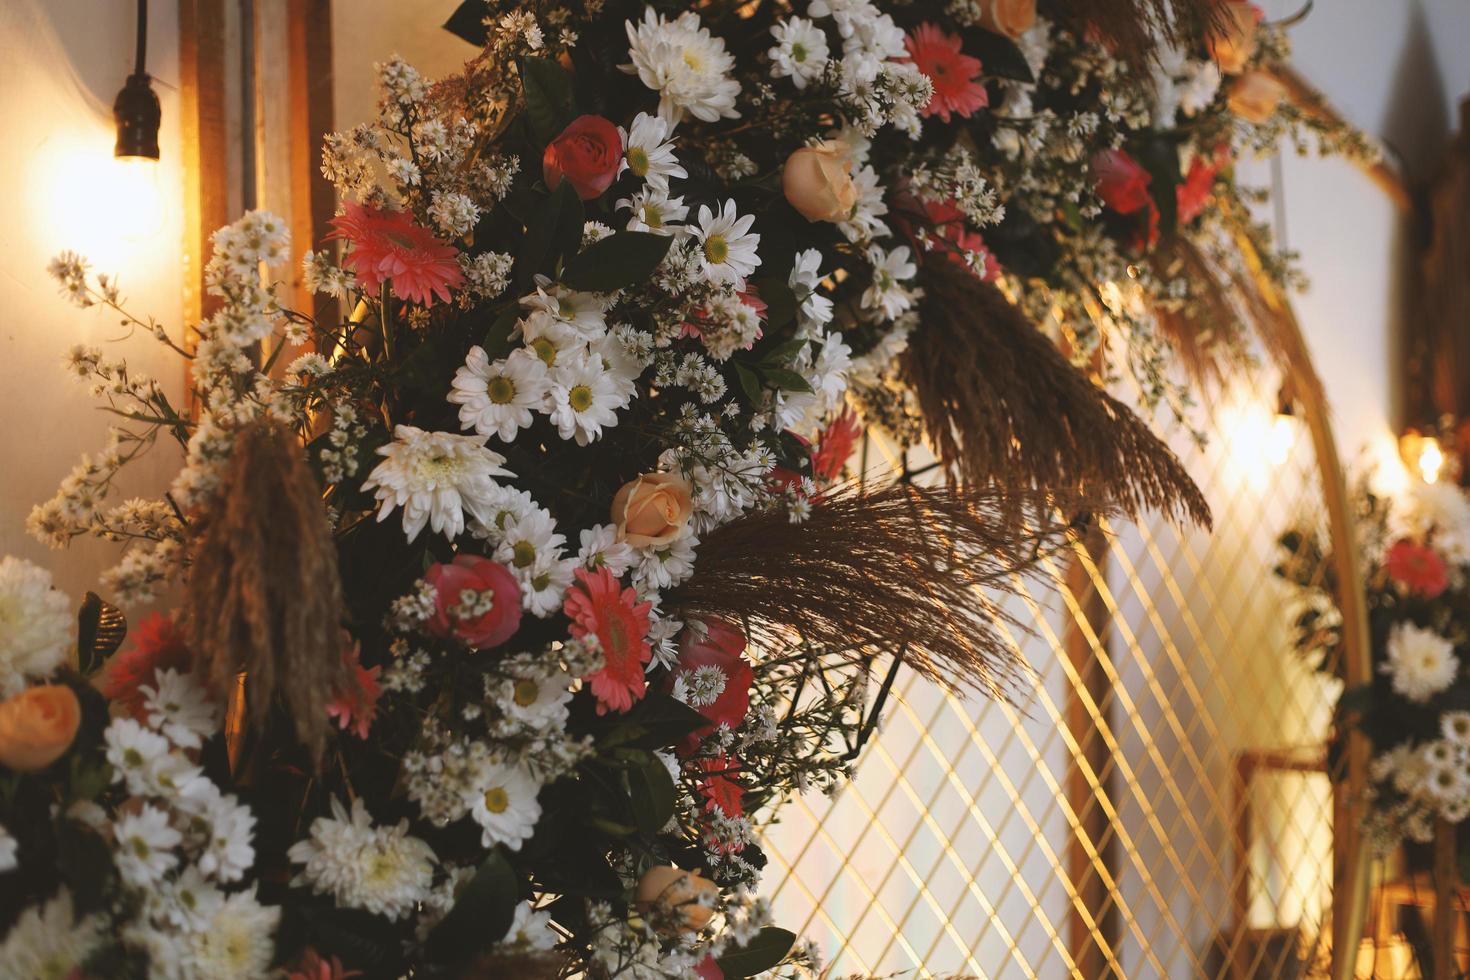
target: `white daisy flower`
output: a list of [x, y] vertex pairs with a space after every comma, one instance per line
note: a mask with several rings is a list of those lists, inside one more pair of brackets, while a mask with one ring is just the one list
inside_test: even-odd
[[218, 881], [225, 882], [239, 881], [254, 864], [253, 831], [256, 821], [248, 807], [240, 804], [234, 795], [222, 795], [216, 790], [201, 816], [208, 827], [208, 836], [198, 862], [201, 871]]
[[1407, 623], [1398, 623], [1391, 629], [1387, 645], [1387, 661], [1380, 666], [1381, 673], [1390, 675], [1392, 689], [1411, 701], [1424, 702], [1450, 685], [1456, 676], [1459, 665], [1452, 642], [1432, 631]]
[[550, 386], [546, 364], [528, 348], [517, 349], [505, 358], [491, 362], [482, 347], [476, 345], [468, 352], [465, 364], [456, 371], [448, 398], [449, 403], [460, 405], [459, 416], [462, 426], [485, 436], [494, 435], [507, 442], [512, 441], [519, 430], [532, 425], [533, 411], [542, 409]]
[[556, 531], [556, 524], [549, 511], [533, 505], [529, 510], [507, 516], [501, 528], [500, 538], [493, 557], [515, 572], [530, 569], [538, 560], [558, 553], [566, 538]]
[[222, 907], [225, 899], [224, 893], [207, 881], [196, 865], [189, 865], [172, 881], [165, 882], [150, 893], [149, 897], [162, 918], [178, 928], [191, 932], [208, 928], [214, 917]]
[[749, 231], [754, 222], [754, 215], [738, 216], [734, 200], [726, 200], [719, 212], [713, 212], [706, 206], [700, 205], [696, 226], [690, 230], [701, 244], [700, 259], [702, 271], [711, 282], [729, 284], [743, 290], [746, 277], [752, 274], [761, 263], [757, 252], [760, 235]]
[[587, 354], [560, 358], [551, 376], [550, 400], [552, 408], [550, 418], [562, 439], [575, 439], [578, 445], [585, 446], [600, 436], [603, 428], [617, 426], [617, 409], [627, 406], [627, 397], [622, 397], [600, 358]]
[[610, 304], [610, 298], [602, 294], [576, 291], [543, 279], [538, 281], [536, 292], [521, 298], [520, 305], [531, 315], [543, 313], [570, 327], [585, 341], [601, 337], [606, 330], [605, 314]]
[[1464, 747], [1470, 747], [1470, 711], [1457, 710], [1445, 712], [1441, 717], [1440, 725], [1443, 738], [1454, 745]]
[[507, 716], [531, 728], [539, 730], [559, 730], [565, 727], [568, 714], [567, 703], [571, 700], [570, 676], [559, 670], [549, 672], [529, 667], [518, 668], [511, 665], [510, 672], [516, 676], [500, 680], [495, 702]]
[[627, 131], [620, 129], [625, 144], [624, 159], [620, 164], [619, 173], [629, 172], [646, 183], [648, 188], [667, 194], [669, 178], [687, 178], [687, 172], [679, 163], [674, 152], [675, 145], [671, 138], [675, 125], [660, 116], [638, 113]]
[[474, 775], [473, 786], [466, 799], [472, 816], [482, 829], [482, 846], [489, 848], [501, 843], [515, 851], [531, 837], [542, 813], [537, 797], [541, 785], [524, 766], [486, 761], [481, 763]]
[[16, 839], [4, 826], [0, 824], [0, 873], [12, 871], [18, 867], [18, 843]]
[[620, 577], [632, 564], [635, 558], [632, 548], [625, 542], [618, 540], [616, 525], [602, 524], [580, 531], [580, 547], [577, 557], [579, 564], [590, 570], [605, 566], [616, 576]]
[[474, 522], [471, 529], [477, 537], [498, 545], [503, 539], [505, 529], [511, 521], [518, 519], [537, 511], [542, 510], [528, 492], [514, 488], [501, 486], [492, 494], [490, 505], [490, 520], [482, 522], [478, 520]]
[[637, 394], [636, 382], [644, 370], [644, 363], [631, 353], [618, 333], [611, 332], [590, 345], [591, 355], [599, 359], [620, 401], [620, 407], [625, 407]]
[[831, 321], [833, 314], [833, 301], [818, 291], [823, 278], [820, 269], [823, 254], [817, 249], [806, 249], [796, 254], [788, 282], [799, 302], [798, 311], [803, 329], [809, 332], [819, 329]]
[[152, 785], [151, 771], [156, 763], [170, 753], [169, 743], [164, 737], [145, 728], [131, 717], [119, 717], [111, 722], [103, 734], [107, 760], [113, 770], [114, 782], [126, 779], [131, 794], [150, 794]]
[[695, 554], [694, 550], [698, 543], [698, 538], [691, 534], [687, 534], [663, 546], [634, 549], [638, 560], [632, 571], [632, 582], [640, 592], [662, 590], [671, 588], [687, 579], [693, 572]]
[[574, 571], [578, 567], [575, 559], [563, 558], [559, 550], [540, 554], [534, 564], [525, 569], [512, 569], [522, 590], [523, 608], [539, 618], [545, 618], [561, 611], [567, 590], [572, 584]]
[[0, 558], [0, 696], [9, 697], [23, 690], [27, 678], [46, 678], [65, 662], [70, 645], [73, 617], [71, 601], [66, 595], [54, 589], [50, 572], [32, 563], [13, 557]]
[[888, 213], [888, 208], [877, 173], [872, 167], [866, 165], [857, 169], [853, 176], [853, 187], [857, 197], [851, 215], [839, 224], [839, 229], [850, 242], [860, 243], [887, 236], [891, 230], [881, 218]]
[[76, 920], [71, 892], [63, 885], [56, 894], [42, 905], [31, 906], [21, 913], [0, 944], [0, 980], [35, 980], [39, 978], [65, 978], [81, 972], [82, 966], [104, 939], [105, 924], [99, 916], [89, 916], [80, 922]]
[[114, 825], [116, 846], [115, 861], [118, 872], [125, 882], [137, 888], [148, 888], [160, 881], [178, 860], [172, 849], [182, 843], [182, 835], [170, 824], [168, 812], [146, 803], [138, 813], [119, 816]]
[[378, 521], [385, 521], [395, 508], [403, 507], [403, 528], [409, 541], [413, 541], [427, 524], [436, 532], [452, 540], [464, 531], [466, 513], [484, 523], [491, 515], [490, 503], [497, 485], [491, 477], [514, 475], [502, 468], [504, 457], [484, 447], [485, 436], [472, 437], [442, 432], [429, 432], [410, 425], [397, 425], [394, 441], [376, 450], [384, 459], [363, 483], [363, 490], [373, 490], [380, 505]]
[[501, 942], [507, 944], [530, 950], [550, 950], [557, 944], [558, 936], [551, 926], [550, 913], [533, 909], [527, 901], [516, 905], [513, 922]]
[[646, 185], [629, 197], [620, 199], [616, 203], [616, 208], [631, 210], [632, 214], [626, 227], [628, 231], [640, 231], [666, 235], [681, 234], [684, 230], [681, 224], [687, 217], [689, 209], [681, 197], [670, 198], [665, 190]]
[[901, 245], [890, 251], [873, 244], [867, 251], [867, 257], [872, 267], [872, 280], [862, 297], [863, 308], [880, 311], [885, 318], [893, 319], [911, 307], [914, 299], [914, 293], [905, 284], [916, 275], [917, 267], [910, 259], [909, 246]]
[[567, 322], [541, 310], [536, 310], [519, 322], [516, 331], [526, 346], [548, 369], [555, 367], [563, 357], [573, 355], [586, 348], [587, 339]]
[[645, 85], [660, 94], [659, 115], [676, 123], [685, 112], [705, 122], [713, 122], [722, 117], [736, 118], [735, 100], [740, 91], [740, 83], [731, 76], [736, 62], [726, 50], [722, 39], [715, 38], [703, 27], [697, 14], [688, 10], [672, 21], [667, 21], [650, 6], [645, 9], [643, 21], [626, 23], [631, 64], [621, 66], [624, 71], [636, 74]]
[[436, 858], [428, 843], [408, 834], [409, 820], [403, 819], [394, 827], [375, 826], [361, 798], [353, 801], [351, 815], [335, 796], [331, 802], [332, 817], [317, 817], [311, 825], [309, 837], [294, 844], [287, 853], [292, 863], [305, 865], [292, 884], [309, 884], [316, 894], [331, 894], [337, 906], [362, 909], [395, 921], [413, 912], [418, 904], [427, 898], [433, 881]]
[[801, 17], [792, 17], [773, 26], [770, 31], [778, 43], [767, 52], [773, 63], [771, 73], [774, 78], [789, 77], [798, 90], [804, 89], [809, 82], [819, 79], [824, 73], [829, 51], [825, 32], [811, 21]]
[[145, 696], [144, 704], [149, 724], [168, 738], [176, 745], [185, 748], [200, 748], [204, 739], [219, 731], [220, 715], [217, 706], [210, 700], [206, 691], [188, 675], [169, 668], [155, 672], [153, 686], [143, 685], [138, 689]]
[[280, 907], [262, 905], [256, 900], [254, 886], [249, 890], [230, 894], [206, 930], [190, 934], [189, 975], [196, 980], [263, 980], [269, 975], [275, 952], [275, 933], [280, 917]]

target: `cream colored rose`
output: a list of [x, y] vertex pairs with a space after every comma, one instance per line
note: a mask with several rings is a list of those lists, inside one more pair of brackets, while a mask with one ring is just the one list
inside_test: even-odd
[[692, 488], [688, 481], [676, 474], [656, 472], [642, 475], [620, 487], [613, 500], [611, 516], [617, 530], [617, 538], [635, 547], [660, 546], [676, 540], [686, 532], [692, 512]]
[[1013, 38], [1018, 38], [1033, 26], [1036, 16], [1036, 0], [982, 0], [980, 25], [991, 31]]
[[1232, 74], [1241, 72], [1254, 53], [1257, 45], [1256, 34], [1261, 12], [1254, 4], [1237, 0], [1227, 0], [1219, 14], [1220, 21], [1207, 39], [1210, 54], [1224, 73]]
[[789, 156], [783, 171], [783, 192], [795, 209], [810, 221], [840, 221], [850, 216], [857, 200], [857, 191], [853, 183], [851, 151], [845, 143], [835, 140], [826, 140], [819, 144], [798, 149]]
[[81, 711], [79, 701], [71, 688], [64, 685], [43, 685], [30, 688], [0, 704], [0, 765], [19, 772], [31, 773], [43, 770], [68, 750], [75, 738], [80, 722]]
[[712, 917], [714, 901], [718, 895], [718, 890], [714, 883], [702, 877], [671, 866], [656, 866], [647, 870], [639, 880], [636, 897], [639, 908], [653, 920], [652, 924], [665, 933], [682, 931], [694, 932], [704, 927]]
[[1238, 77], [1230, 87], [1228, 94], [1228, 106], [1231, 112], [1243, 120], [1258, 125], [1265, 122], [1274, 112], [1287, 93], [1286, 86], [1265, 72], [1252, 71]]

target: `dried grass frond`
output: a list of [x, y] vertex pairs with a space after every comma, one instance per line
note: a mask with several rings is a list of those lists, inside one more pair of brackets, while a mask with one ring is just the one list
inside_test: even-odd
[[1198, 44], [1221, 17], [1222, 0], [1052, 0], [1048, 3], [1043, 0], [1042, 9], [1051, 19], [1081, 36], [1095, 37], [1136, 68], [1143, 69], [1156, 57], [1159, 46], [1165, 41], [1184, 48]]
[[921, 267], [920, 327], [916, 330], [900, 365], [922, 411], [928, 441], [951, 475], [970, 484], [1028, 487], [1110, 503], [1134, 517], [1150, 508], [1209, 527], [1210, 506], [1173, 452], [1129, 409], [1081, 373], [995, 286], [977, 279], [957, 263], [931, 258]]
[[207, 681], [221, 703], [226, 703], [240, 673], [246, 673], [247, 717], [257, 729], [278, 698], [290, 712], [298, 739], [319, 759], [328, 732], [327, 702], [351, 681], [344, 661], [342, 636], [343, 600], [335, 546], [316, 479], [308, 468], [298, 439], [279, 422], [260, 420], [241, 429], [219, 494], [197, 521], [193, 563], [185, 596], [185, 619], [191, 643]]
[[522, 953], [485, 954], [478, 957], [459, 973], [460, 980], [557, 980], [567, 965], [566, 958], [558, 953]]
[[[900, 482], [877, 488], [848, 485], [815, 502], [806, 521], [793, 525], [782, 508], [750, 512], [702, 536], [693, 577], [665, 596], [665, 607], [682, 616], [719, 616], [746, 623], [752, 638], [786, 646], [795, 634], [812, 644], [873, 655], [894, 654], [927, 677], [951, 689], [969, 688], [1003, 699], [1027, 673], [1004, 628], [1026, 629], [1007, 613], [1000, 600], [1017, 592], [1018, 576], [1034, 569], [1040, 557], [1068, 546], [1077, 525], [1058, 518], [1059, 509], [1075, 512], [1076, 500], [1065, 502], [1035, 491], [1011, 492], [992, 486], [921, 488]], [[1013, 519], [1018, 511], [1029, 516], [1023, 523]]]

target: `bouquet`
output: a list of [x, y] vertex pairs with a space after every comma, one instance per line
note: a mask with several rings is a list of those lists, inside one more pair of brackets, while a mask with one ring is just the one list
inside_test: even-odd
[[[1338, 705], [1339, 720], [1358, 726], [1372, 742], [1367, 827], [1380, 850], [1387, 851], [1400, 841], [1429, 842], [1438, 819], [1460, 825], [1470, 814], [1470, 676], [1461, 669], [1470, 643], [1470, 502], [1461, 488], [1451, 483], [1416, 483], [1400, 494], [1382, 496], [1362, 480], [1355, 489], [1359, 555], [1364, 568], [1374, 678], [1369, 686], [1344, 690]], [[1340, 676], [1341, 619], [1334, 602], [1330, 557], [1317, 534], [1296, 528], [1281, 537], [1284, 557], [1276, 573], [1299, 588], [1299, 612], [1294, 622], [1296, 647], [1325, 672]]]
[[[757, 826], [792, 792], [835, 787], [866, 739], [900, 663], [946, 685], [1004, 697], [1023, 676], [994, 597], [1097, 510], [1155, 507], [1207, 522], [1200, 491], [1146, 424], [1073, 363], [1124, 362], [1162, 400], [1165, 343], [1203, 360], [1253, 315], [1235, 233], [1269, 246], [1244, 216], [1228, 165], [1240, 144], [1266, 145], [1295, 121], [1264, 73], [1284, 47], [1249, 4], [1054, 4], [1045, 18], [1024, 1], [879, 6], [871, 0], [709, 3], [690, 10], [626, 0], [469, 6], [454, 23], [481, 46], [461, 74], [432, 83], [399, 59], [379, 65], [379, 118], [326, 140], [322, 165], [342, 200], [331, 238], [303, 256], [314, 312], [291, 309], [276, 288], [292, 253], [283, 221], [255, 211], [213, 235], [208, 316], [182, 336], [127, 311], [118, 282], [66, 253], [51, 268], [66, 294], [174, 347], [190, 366], [189, 405], [97, 348], [74, 348], [65, 362], [119, 422], [29, 520], [32, 533], [59, 548], [84, 535], [124, 543], [123, 556], [73, 618], [43, 569], [9, 558], [0, 567], [0, 976], [454, 976], [735, 977], [815, 969], [815, 954], [768, 920]], [[952, 482], [942, 489], [855, 478], [848, 461], [865, 425], [933, 447]], [[115, 501], [114, 475], [161, 439], [183, 447], [185, 465], [161, 499]], [[178, 607], [129, 625], [119, 609], [177, 595]], [[869, 705], [870, 672], [885, 657], [889, 671]]]

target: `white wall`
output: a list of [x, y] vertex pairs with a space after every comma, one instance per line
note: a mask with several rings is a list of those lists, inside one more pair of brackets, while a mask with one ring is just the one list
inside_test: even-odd
[[[163, 382], [173, 399], [182, 390], [183, 366], [148, 336], [133, 336], [102, 310], [77, 310], [62, 300], [45, 271], [49, 257], [68, 247], [89, 256], [98, 270], [116, 273], [134, 311], [153, 314], [179, 336], [182, 234], [178, 115], [177, 11], [174, 3], [152, 3], [148, 63], [163, 105], [162, 158], [157, 177], [158, 209], [139, 207], [139, 192], [119, 190], [120, 165], [112, 159], [111, 103], [133, 66], [133, 4], [87, 0], [6, 0], [0, 7], [0, 167], [6, 193], [0, 196], [0, 554], [17, 554], [53, 567], [59, 586], [77, 599], [116, 558], [117, 546], [84, 540], [59, 555], [27, 537], [23, 525], [31, 506], [50, 497], [81, 452], [100, 449], [109, 420], [62, 370], [62, 355], [74, 343], [98, 344]], [[177, 468], [177, 456], [163, 448], [131, 470], [121, 489], [126, 496], [157, 493]], [[144, 231], [138, 221], [152, 215], [154, 228]]]

